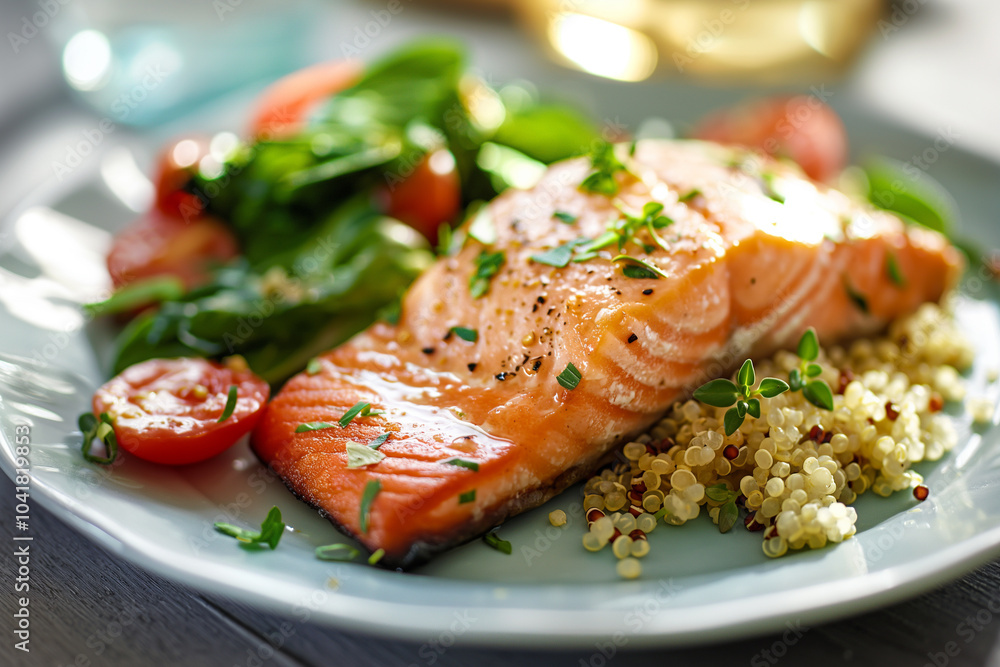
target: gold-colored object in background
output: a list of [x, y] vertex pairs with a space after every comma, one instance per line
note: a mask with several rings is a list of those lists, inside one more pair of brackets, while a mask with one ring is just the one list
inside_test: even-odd
[[728, 81], [767, 83], [823, 80], [842, 73], [866, 43], [886, 7], [882, 0], [513, 0], [520, 19], [545, 42], [558, 60], [581, 70], [612, 79], [640, 81], [656, 73]]

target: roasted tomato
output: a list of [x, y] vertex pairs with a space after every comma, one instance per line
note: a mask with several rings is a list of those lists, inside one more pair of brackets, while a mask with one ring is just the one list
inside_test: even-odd
[[286, 76], [265, 89], [258, 99], [256, 108], [251, 117], [249, 131], [252, 136], [262, 140], [280, 138], [293, 135], [302, 130], [309, 113], [318, 104], [332, 95], [353, 85], [361, 75], [363, 65], [358, 60], [339, 60], [314, 65], [300, 70]]
[[418, 163], [411, 173], [386, 186], [385, 194], [387, 214], [414, 227], [432, 242], [436, 242], [437, 232], [441, 224], [451, 222], [458, 213], [461, 205], [460, 183], [454, 156], [446, 149], [442, 148], [431, 152]]
[[228, 261], [238, 255], [239, 250], [237, 241], [227, 226], [214, 218], [203, 216], [187, 219], [155, 209], [116, 235], [107, 259], [107, 265], [113, 284], [117, 288], [140, 279], [167, 275], [176, 276], [189, 288], [204, 283], [212, 266]]
[[229, 448], [252, 429], [260, 417], [269, 396], [268, 384], [248, 370], [231, 368], [202, 358], [150, 359], [130, 367], [98, 389], [93, 398], [94, 414], [107, 413], [111, 419], [118, 445], [135, 456], [152, 462], [171, 465], [182, 465], [206, 460]]
[[730, 144], [737, 144], [760, 150], [770, 155], [789, 158], [799, 164], [808, 176], [819, 181], [829, 182], [836, 178], [846, 165], [848, 150], [846, 133], [839, 117], [831, 108], [813, 96], [783, 96], [747, 102], [732, 108], [707, 115], [693, 133], [696, 138]]

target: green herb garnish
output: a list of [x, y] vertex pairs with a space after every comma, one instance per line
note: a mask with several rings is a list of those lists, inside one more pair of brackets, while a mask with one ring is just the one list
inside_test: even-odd
[[449, 334], [454, 334], [463, 340], [474, 343], [478, 341], [478, 331], [474, 329], [459, 326], [455, 326], [449, 329]]
[[692, 200], [702, 192], [699, 189], [695, 188], [684, 194], [679, 196], [678, 201], [682, 203], [685, 203]]
[[496, 227], [488, 206], [483, 204], [476, 214], [468, 229], [468, 236], [478, 241], [484, 245], [491, 245], [497, 241], [497, 236]]
[[585, 243], [589, 243], [589, 239], [580, 238], [561, 245], [530, 257], [531, 261], [559, 268], [566, 267], [570, 261], [573, 255], [574, 249], [578, 246]]
[[470, 461], [458, 458], [454, 458], [443, 462], [443, 463], [452, 465], [457, 466], [464, 467], [474, 472], [478, 472], [479, 468], [478, 462]]
[[667, 274], [652, 264], [643, 260], [627, 255], [618, 255], [612, 259], [613, 264], [620, 261], [628, 262], [623, 268], [623, 274], [628, 277], [633, 278], [656, 279], [660, 277], [669, 278]]
[[615, 156], [614, 145], [606, 142], [601, 142], [595, 146], [590, 155], [592, 171], [580, 184], [579, 189], [588, 192], [610, 196], [615, 195], [619, 192], [620, 186], [615, 175], [621, 172], [628, 173], [628, 168]]
[[347, 467], [350, 469], [358, 468], [377, 463], [384, 459], [385, 455], [370, 446], [365, 446], [353, 441], [347, 441], [345, 448], [347, 459]]
[[470, 278], [469, 285], [471, 293], [474, 299], [482, 298], [489, 290], [491, 278], [498, 273], [505, 260], [505, 255], [503, 251], [492, 253], [482, 251], [475, 260], [476, 270]]
[[385, 554], [385, 550], [383, 548], [379, 548], [368, 557], [367, 562], [370, 565], [375, 565], [383, 558]]
[[[78, 419], [78, 425], [83, 435], [81, 450], [83, 458], [87, 461], [104, 465], [111, 464], [116, 459], [118, 452], [118, 444], [111, 419], [106, 412], [102, 413], [99, 418], [89, 412], [81, 415]], [[97, 456], [90, 453], [95, 438], [99, 439], [104, 445], [106, 453], [104, 457]]]
[[476, 491], [477, 490], [473, 489], [469, 491], [459, 495], [458, 500], [459, 504], [466, 504], [475, 501], [476, 497]]
[[381, 483], [377, 480], [369, 480], [366, 485], [363, 492], [360, 503], [360, 529], [362, 533], [367, 533], [370, 519], [370, 512], [371, 506], [375, 498], [381, 490]]
[[317, 547], [315, 550], [315, 555], [318, 559], [328, 561], [350, 561], [357, 557], [361, 553], [357, 549], [345, 544], [333, 544]]
[[557, 377], [558, 383], [567, 390], [574, 390], [578, 385], [582, 378], [582, 375], [571, 361], [562, 372], [561, 371]]
[[566, 224], [573, 224], [578, 220], [578, 216], [568, 212], [558, 210], [553, 213], [553, 217]]
[[705, 488], [705, 495], [711, 500], [721, 504], [718, 525], [721, 533], [726, 533], [734, 526], [738, 516], [738, 508], [736, 504], [736, 499], [740, 496], [738, 492], [729, 490], [724, 483], [720, 483]]
[[747, 414], [759, 419], [761, 412], [759, 397], [772, 398], [788, 390], [790, 385], [777, 378], [764, 378], [757, 390], [752, 389], [755, 382], [755, 374], [752, 361], [748, 359], [744, 363], [737, 376], [738, 384], [724, 378], [713, 380], [702, 386], [694, 392], [694, 398], [706, 404], [719, 408], [734, 406], [725, 413], [724, 424], [727, 436], [733, 434], [743, 423]]
[[228, 391], [227, 401], [220, 417], [216, 422], [219, 423], [226, 421], [233, 413], [236, 405], [238, 389], [236, 385], [231, 385]]
[[849, 278], [845, 274], [844, 279], [844, 288], [849, 298], [852, 302], [862, 313], [866, 314], [870, 313], [868, 299], [861, 293], [854, 288]]
[[886, 259], [886, 272], [891, 281], [897, 286], [903, 288], [907, 287], [907, 281], [900, 267], [895, 253], [890, 250], [887, 252]]
[[333, 428], [336, 424], [325, 422], [311, 422], [307, 423], [303, 423], [296, 427], [295, 433], [299, 433], [308, 432], [330, 428]]
[[322, 369], [322, 364], [319, 359], [314, 357], [315, 358], [310, 359], [306, 367], [306, 372], [308, 376], [313, 376], [319, 373]]
[[789, 384], [792, 391], [802, 391], [804, 397], [812, 404], [822, 409], [833, 410], [834, 406], [832, 390], [824, 379], [807, 379], [816, 378], [822, 373], [822, 368], [816, 361], [819, 355], [820, 349], [818, 338], [814, 329], [809, 327], [803, 334], [797, 346], [797, 354], [800, 359], [799, 367], [792, 369], [789, 374]]
[[271, 508], [258, 531], [249, 530], [229, 523], [217, 522], [214, 525], [215, 530], [221, 533], [235, 538], [242, 543], [248, 545], [258, 545], [267, 544], [272, 550], [276, 548], [284, 532], [286, 526], [282, 519], [280, 510], [275, 506]]
[[368, 446], [369, 447], [376, 450], [383, 444], [387, 441], [390, 436], [390, 432], [386, 432], [374, 439]]
[[384, 413], [378, 410], [372, 410], [369, 402], [361, 401], [350, 408], [338, 421], [341, 428], [346, 428], [356, 416], [360, 416], [364, 417], [369, 416], [376, 416]]
[[183, 283], [179, 278], [172, 276], [157, 276], [130, 283], [115, 290], [108, 299], [98, 302], [84, 305], [84, 310], [90, 315], [108, 315], [131, 311], [140, 307], [167, 301], [175, 301], [180, 299], [187, 293]]
[[512, 547], [511, 543], [500, 538], [497, 534], [499, 527], [493, 529], [484, 536], [483, 539], [485, 543], [497, 550], [509, 555], [512, 553]]

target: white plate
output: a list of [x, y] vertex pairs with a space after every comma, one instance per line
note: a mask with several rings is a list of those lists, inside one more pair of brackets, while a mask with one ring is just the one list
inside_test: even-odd
[[[0, 263], [0, 466], [14, 477], [16, 424], [30, 425], [31, 496], [106, 548], [148, 569], [189, 585], [239, 598], [303, 619], [358, 631], [424, 641], [449, 637], [471, 643], [558, 647], [638, 646], [687, 644], [777, 630], [790, 622], [812, 624], [898, 600], [936, 586], [1000, 554], [1000, 449], [996, 430], [970, 430], [966, 417], [957, 417], [962, 444], [940, 463], [920, 466], [932, 491], [930, 499], [920, 505], [904, 492], [889, 500], [868, 496], [859, 501], [859, 534], [841, 545], [769, 561], [760, 552], [760, 535], [738, 530], [723, 536], [706, 520], [679, 528], [661, 527], [651, 535], [652, 551], [640, 581], [618, 581], [610, 551], [590, 555], [582, 549], [578, 488], [505, 524], [500, 534], [514, 544], [514, 555], [504, 555], [477, 541], [449, 552], [415, 573], [403, 574], [360, 565], [320, 562], [313, 557], [314, 546], [344, 540], [333, 528], [271, 478], [243, 444], [211, 462], [179, 469], [153, 466], [127, 456], [108, 469], [82, 461], [75, 417], [88, 408], [90, 394], [101, 383], [112, 329], [108, 323], [85, 323], [78, 306], [104, 287], [101, 258], [108, 236], [101, 228], [116, 227], [131, 215], [111, 193], [106, 181], [128, 173], [127, 161], [114, 152], [106, 154], [104, 175], [82, 171], [57, 191], [38, 193], [6, 224]], [[997, 246], [999, 240], [987, 214], [1000, 208], [994, 184], [1000, 176], [995, 166], [954, 150], [943, 158], [938, 173], [962, 203], [969, 235]], [[979, 352], [969, 391], [996, 399], [997, 386], [985, 383], [986, 370], [1000, 367], [1000, 316], [987, 287], [973, 282], [959, 313]], [[218, 519], [255, 527], [273, 504], [279, 506], [291, 528], [276, 551], [248, 551], [211, 529]], [[918, 139], [868, 123], [855, 123], [855, 136], [877, 137], [886, 153], [906, 156], [920, 147]], [[556, 507], [568, 510], [570, 524], [558, 530], [549, 526], [545, 515]]]

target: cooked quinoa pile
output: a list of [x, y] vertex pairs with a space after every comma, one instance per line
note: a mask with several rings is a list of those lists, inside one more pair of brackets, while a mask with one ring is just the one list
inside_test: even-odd
[[[619, 574], [629, 579], [641, 575], [640, 559], [650, 552], [646, 536], [660, 524], [681, 525], [705, 513], [726, 533], [734, 524], [762, 534], [763, 553], [774, 558], [796, 549], [819, 548], [854, 536], [857, 514], [851, 504], [866, 491], [883, 496], [909, 488], [919, 501], [928, 496], [921, 476], [910, 468], [916, 461], [937, 460], [958, 443], [952, 420], [940, 412], [946, 403], [965, 399], [965, 388], [959, 372], [971, 366], [974, 351], [947, 309], [928, 303], [911, 316], [894, 322], [885, 337], [817, 351], [812, 379], [825, 381], [832, 394], [832, 411], [812, 404], [801, 391], [786, 391], [772, 398], [759, 397], [760, 417], [748, 413], [739, 428], [727, 437], [724, 422], [727, 410], [694, 400], [675, 404], [669, 414], [645, 434], [622, 446], [619, 461], [585, 483], [584, 508], [589, 529], [582, 541], [588, 551], [614, 550]], [[795, 352], [782, 352], [757, 364], [756, 378], [772, 377], [786, 381], [806, 364]]]

